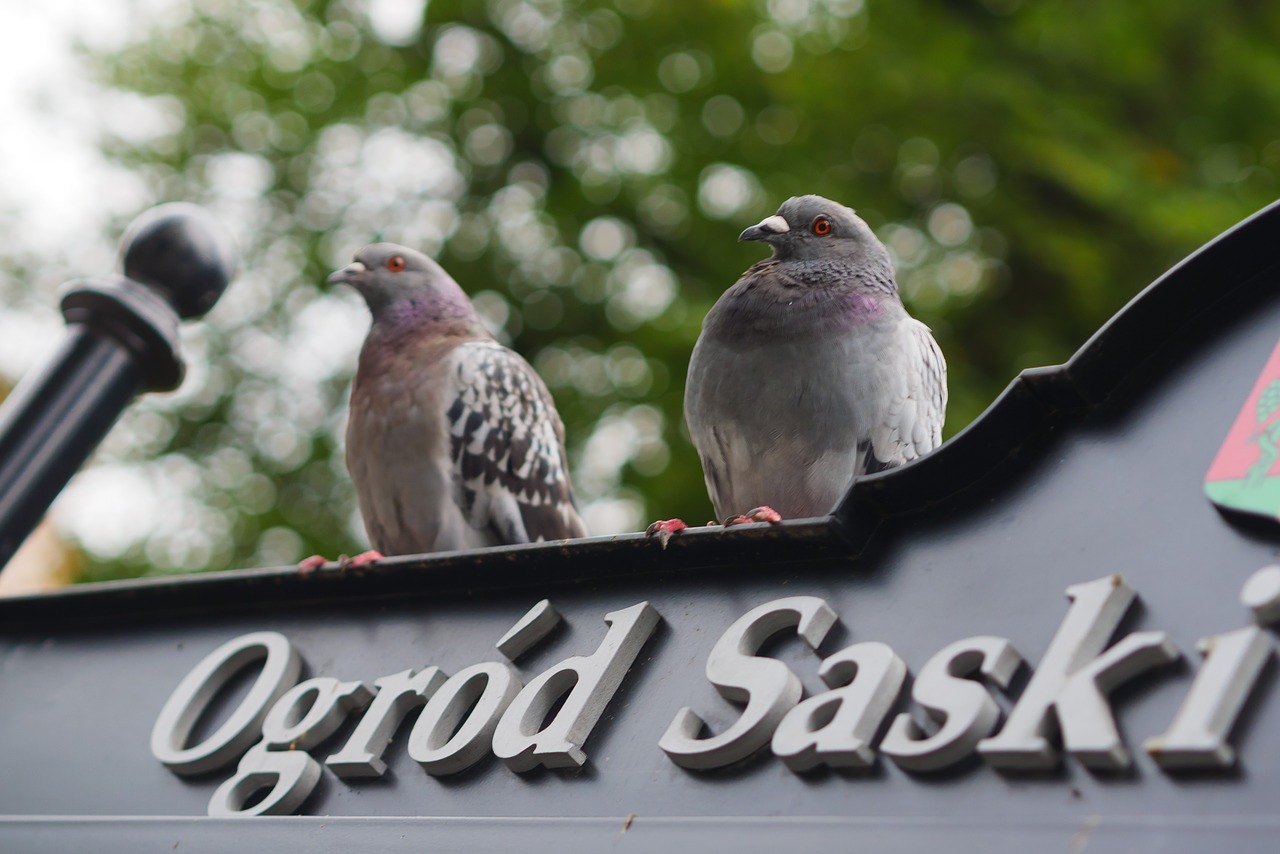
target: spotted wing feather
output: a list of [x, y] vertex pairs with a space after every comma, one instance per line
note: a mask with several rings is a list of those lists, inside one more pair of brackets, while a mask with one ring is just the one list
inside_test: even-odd
[[531, 367], [518, 355], [494, 341], [472, 341], [454, 350], [452, 400], [447, 412], [455, 500], [471, 527], [492, 532], [498, 542], [521, 543], [585, 536], [585, 528], [577, 512], [567, 473], [562, 425], [546, 388]]

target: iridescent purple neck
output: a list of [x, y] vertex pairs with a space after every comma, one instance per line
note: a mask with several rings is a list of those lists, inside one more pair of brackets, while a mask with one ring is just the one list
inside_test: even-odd
[[397, 337], [411, 332], [441, 334], [483, 331], [483, 325], [470, 302], [464, 298], [460, 301], [450, 296], [433, 293], [425, 293], [409, 299], [403, 299], [382, 307], [374, 312], [374, 332], [390, 337]]
[[735, 287], [725, 294], [708, 315], [704, 328], [706, 333], [721, 340], [759, 341], [763, 339], [784, 339], [830, 333], [843, 334], [874, 323], [896, 310], [901, 311], [901, 304], [893, 293], [860, 291], [838, 291], [828, 288], [812, 288], [783, 292]]
[[849, 327], [859, 326], [874, 321], [884, 314], [886, 303], [886, 295], [881, 293], [852, 292], [840, 295], [834, 301], [833, 321], [839, 321], [834, 325]]

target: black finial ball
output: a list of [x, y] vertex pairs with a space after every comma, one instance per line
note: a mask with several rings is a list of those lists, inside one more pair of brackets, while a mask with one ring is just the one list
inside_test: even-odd
[[168, 203], [148, 210], [133, 220], [120, 242], [124, 275], [155, 290], [184, 318], [196, 317], [208, 311], [226, 288], [234, 272], [236, 261], [230, 237], [213, 216], [201, 208], [188, 203]]

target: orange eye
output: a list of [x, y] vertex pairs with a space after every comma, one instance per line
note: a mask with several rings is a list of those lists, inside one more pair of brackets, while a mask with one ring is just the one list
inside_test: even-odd
[[825, 236], [831, 233], [832, 227], [830, 220], [825, 217], [819, 216], [813, 223], [811, 228], [814, 234], [820, 236]]
[[394, 272], [402, 271], [406, 265], [405, 259], [401, 256], [396, 255], [391, 257], [387, 262], [387, 268]]

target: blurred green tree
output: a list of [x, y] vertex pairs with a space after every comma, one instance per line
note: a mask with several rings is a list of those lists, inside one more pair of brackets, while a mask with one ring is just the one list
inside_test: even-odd
[[176, 495], [168, 520], [122, 553], [95, 556], [91, 578], [290, 562], [308, 553], [352, 552], [360, 533], [339, 447], [347, 386], [367, 320], [354, 294], [324, 292], [323, 277], [375, 238], [404, 242], [436, 255], [472, 295], [492, 326], [543, 373], [567, 426], [576, 489], [596, 532], [634, 530], [656, 516], [708, 517], [699, 463], [682, 429], [681, 398], [687, 359], [706, 309], [761, 252], [734, 238], [792, 194], [818, 192], [856, 207], [893, 251], [907, 305], [934, 329], [951, 366], [948, 436], [974, 419], [1021, 367], [1059, 362], [1140, 289], [1192, 249], [1275, 198], [1280, 181], [1280, 6], [1265, 3], [1105, 2], [782, 0], [709, 3], [596, 0], [200, 0], [147, 23], [125, 51], [86, 55], [99, 79], [142, 97], [160, 132], [103, 140], [110, 155], [146, 177], [154, 200], [187, 199], [208, 205], [231, 225], [243, 249], [244, 271], [204, 327], [189, 335], [194, 373], [181, 393], [136, 407], [125, 419], [123, 462], [146, 467]]

